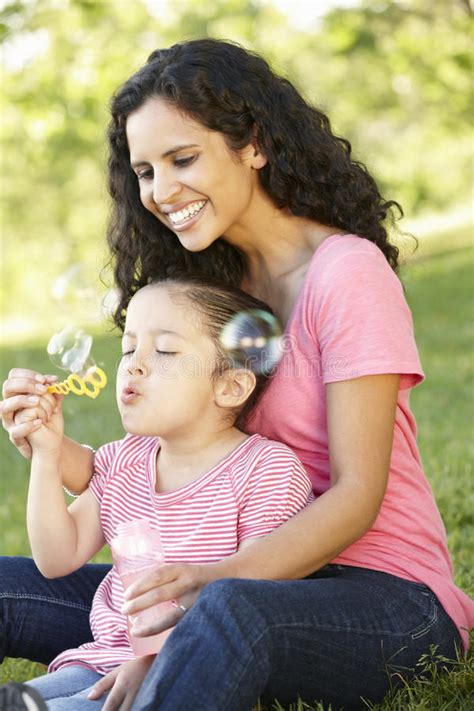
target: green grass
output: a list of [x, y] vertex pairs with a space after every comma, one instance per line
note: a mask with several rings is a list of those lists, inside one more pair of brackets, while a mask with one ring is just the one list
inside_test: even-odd
[[[427, 381], [413, 391], [411, 402], [418, 422], [419, 444], [426, 472], [433, 489], [448, 532], [449, 547], [454, 561], [456, 583], [469, 594], [474, 595], [474, 581], [469, 556], [474, 546], [472, 467], [474, 446], [473, 429], [474, 396], [472, 359], [474, 294], [472, 286], [473, 253], [469, 243], [469, 234], [458, 232], [439, 236], [421, 245], [401, 274], [414, 318], [417, 340]], [[474, 707], [474, 654], [460, 661], [449, 674], [440, 674], [429, 658], [420, 661], [424, 668], [423, 678], [403, 687], [400, 691], [388, 695], [383, 704], [369, 708], [380, 711], [471, 711]], [[0, 436], [2, 471], [0, 479], [0, 519], [2, 523], [0, 554], [29, 554], [25, 523], [25, 507], [29, 465], [9, 445], [7, 437], [3, 432]], [[64, 406], [68, 435], [94, 446], [121, 436], [122, 431], [115, 405], [114, 387], [112, 382], [96, 401], [74, 397], [66, 398]], [[1, 353], [0, 376], [2, 380], [13, 365], [50, 370], [43, 343], [29, 343], [2, 349]], [[119, 350], [117, 336], [96, 337], [94, 345], [95, 358], [109, 374], [113, 373]], [[7, 659], [0, 668], [0, 684], [11, 678], [22, 681], [44, 672], [44, 668], [26, 661]], [[331, 711], [319, 705], [309, 706], [301, 703], [293, 705], [292, 711]], [[109, 561], [108, 553], [104, 551], [95, 560]], [[273, 711], [282, 708], [275, 705]]]

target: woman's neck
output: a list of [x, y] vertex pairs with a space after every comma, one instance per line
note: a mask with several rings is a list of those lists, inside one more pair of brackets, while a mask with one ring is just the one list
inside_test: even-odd
[[248, 272], [245, 285], [254, 295], [270, 293], [275, 290], [295, 273], [302, 271], [309, 263], [315, 251], [325, 238], [337, 232], [336, 228], [324, 225], [312, 220], [292, 215], [286, 210], [276, 208], [268, 196], [260, 188], [254, 196], [251, 206], [238, 222], [227, 231], [225, 239], [243, 251], [247, 259]]

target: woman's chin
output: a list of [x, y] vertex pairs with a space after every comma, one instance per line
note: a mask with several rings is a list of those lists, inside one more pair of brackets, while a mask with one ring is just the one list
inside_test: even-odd
[[177, 236], [181, 244], [187, 251], [194, 252], [199, 252], [203, 251], [209, 247], [215, 240], [215, 238], [208, 238], [206, 239], [201, 236], [197, 235], [193, 235], [184, 233], [176, 233]]

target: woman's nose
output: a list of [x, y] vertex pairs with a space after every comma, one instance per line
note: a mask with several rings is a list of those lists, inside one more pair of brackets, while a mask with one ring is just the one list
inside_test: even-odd
[[164, 205], [176, 199], [176, 197], [181, 191], [181, 186], [179, 182], [172, 180], [167, 176], [165, 171], [160, 172], [162, 173], [155, 172], [153, 183], [153, 201], [157, 207]]

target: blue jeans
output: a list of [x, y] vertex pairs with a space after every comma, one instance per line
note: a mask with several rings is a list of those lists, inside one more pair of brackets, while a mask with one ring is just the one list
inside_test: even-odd
[[104, 706], [107, 696], [107, 692], [100, 699], [88, 700], [87, 695], [92, 687], [103, 675], [92, 670], [78, 665], [67, 667], [28, 682], [27, 685], [33, 686], [47, 703], [48, 711], [65, 711], [97, 711]]
[[[399, 675], [411, 678], [421, 655], [428, 652], [431, 645], [437, 645], [437, 654], [453, 659], [461, 640], [454, 625], [429, 588], [384, 573], [347, 566], [329, 565], [308, 578], [297, 581], [219, 580], [207, 586], [196, 603], [174, 630], [148, 673], [133, 706], [134, 711], [168, 711], [188, 708], [199, 711], [249, 711], [259, 696], [265, 701], [276, 699], [286, 706], [299, 696], [309, 703], [321, 700], [336, 710], [343, 706], [345, 711], [364, 709], [361, 698], [379, 702], [389, 689], [399, 683]], [[0, 601], [3, 605], [2, 653], [47, 662], [60, 651], [91, 640], [87, 611], [97, 585], [108, 570], [108, 566], [86, 566], [69, 577], [53, 580], [43, 579], [30, 559], [0, 559]]]
[[424, 585], [403, 580], [388, 574], [347, 566], [329, 565], [305, 580], [293, 581], [219, 580], [207, 586], [196, 603], [172, 633], [151, 668], [132, 707], [133, 711], [190, 709], [200, 711], [249, 711], [258, 697], [269, 704], [277, 698], [284, 707], [300, 697], [309, 704], [321, 700], [335, 711], [343, 705], [344, 711], [356, 711], [367, 708], [361, 699], [380, 702], [390, 688], [400, 684], [400, 675], [410, 679], [421, 655], [430, 651], [430, 645], [437, 645], [437, 654], [453, 659], [461, 643], [458, 631], [432, 592]]
[[48, 665], [61, 651], [78, 646], [93, 639], [89, 623], [89, 616], [93, 597], [100, 583], [110, 569], [108, 565], [89, 564], [68, 576], [51, 580], [44, 578], [38, 570], [32, 559], [24, 557], [0, 557], [0, 663], [4, 657], [22, 657]]

